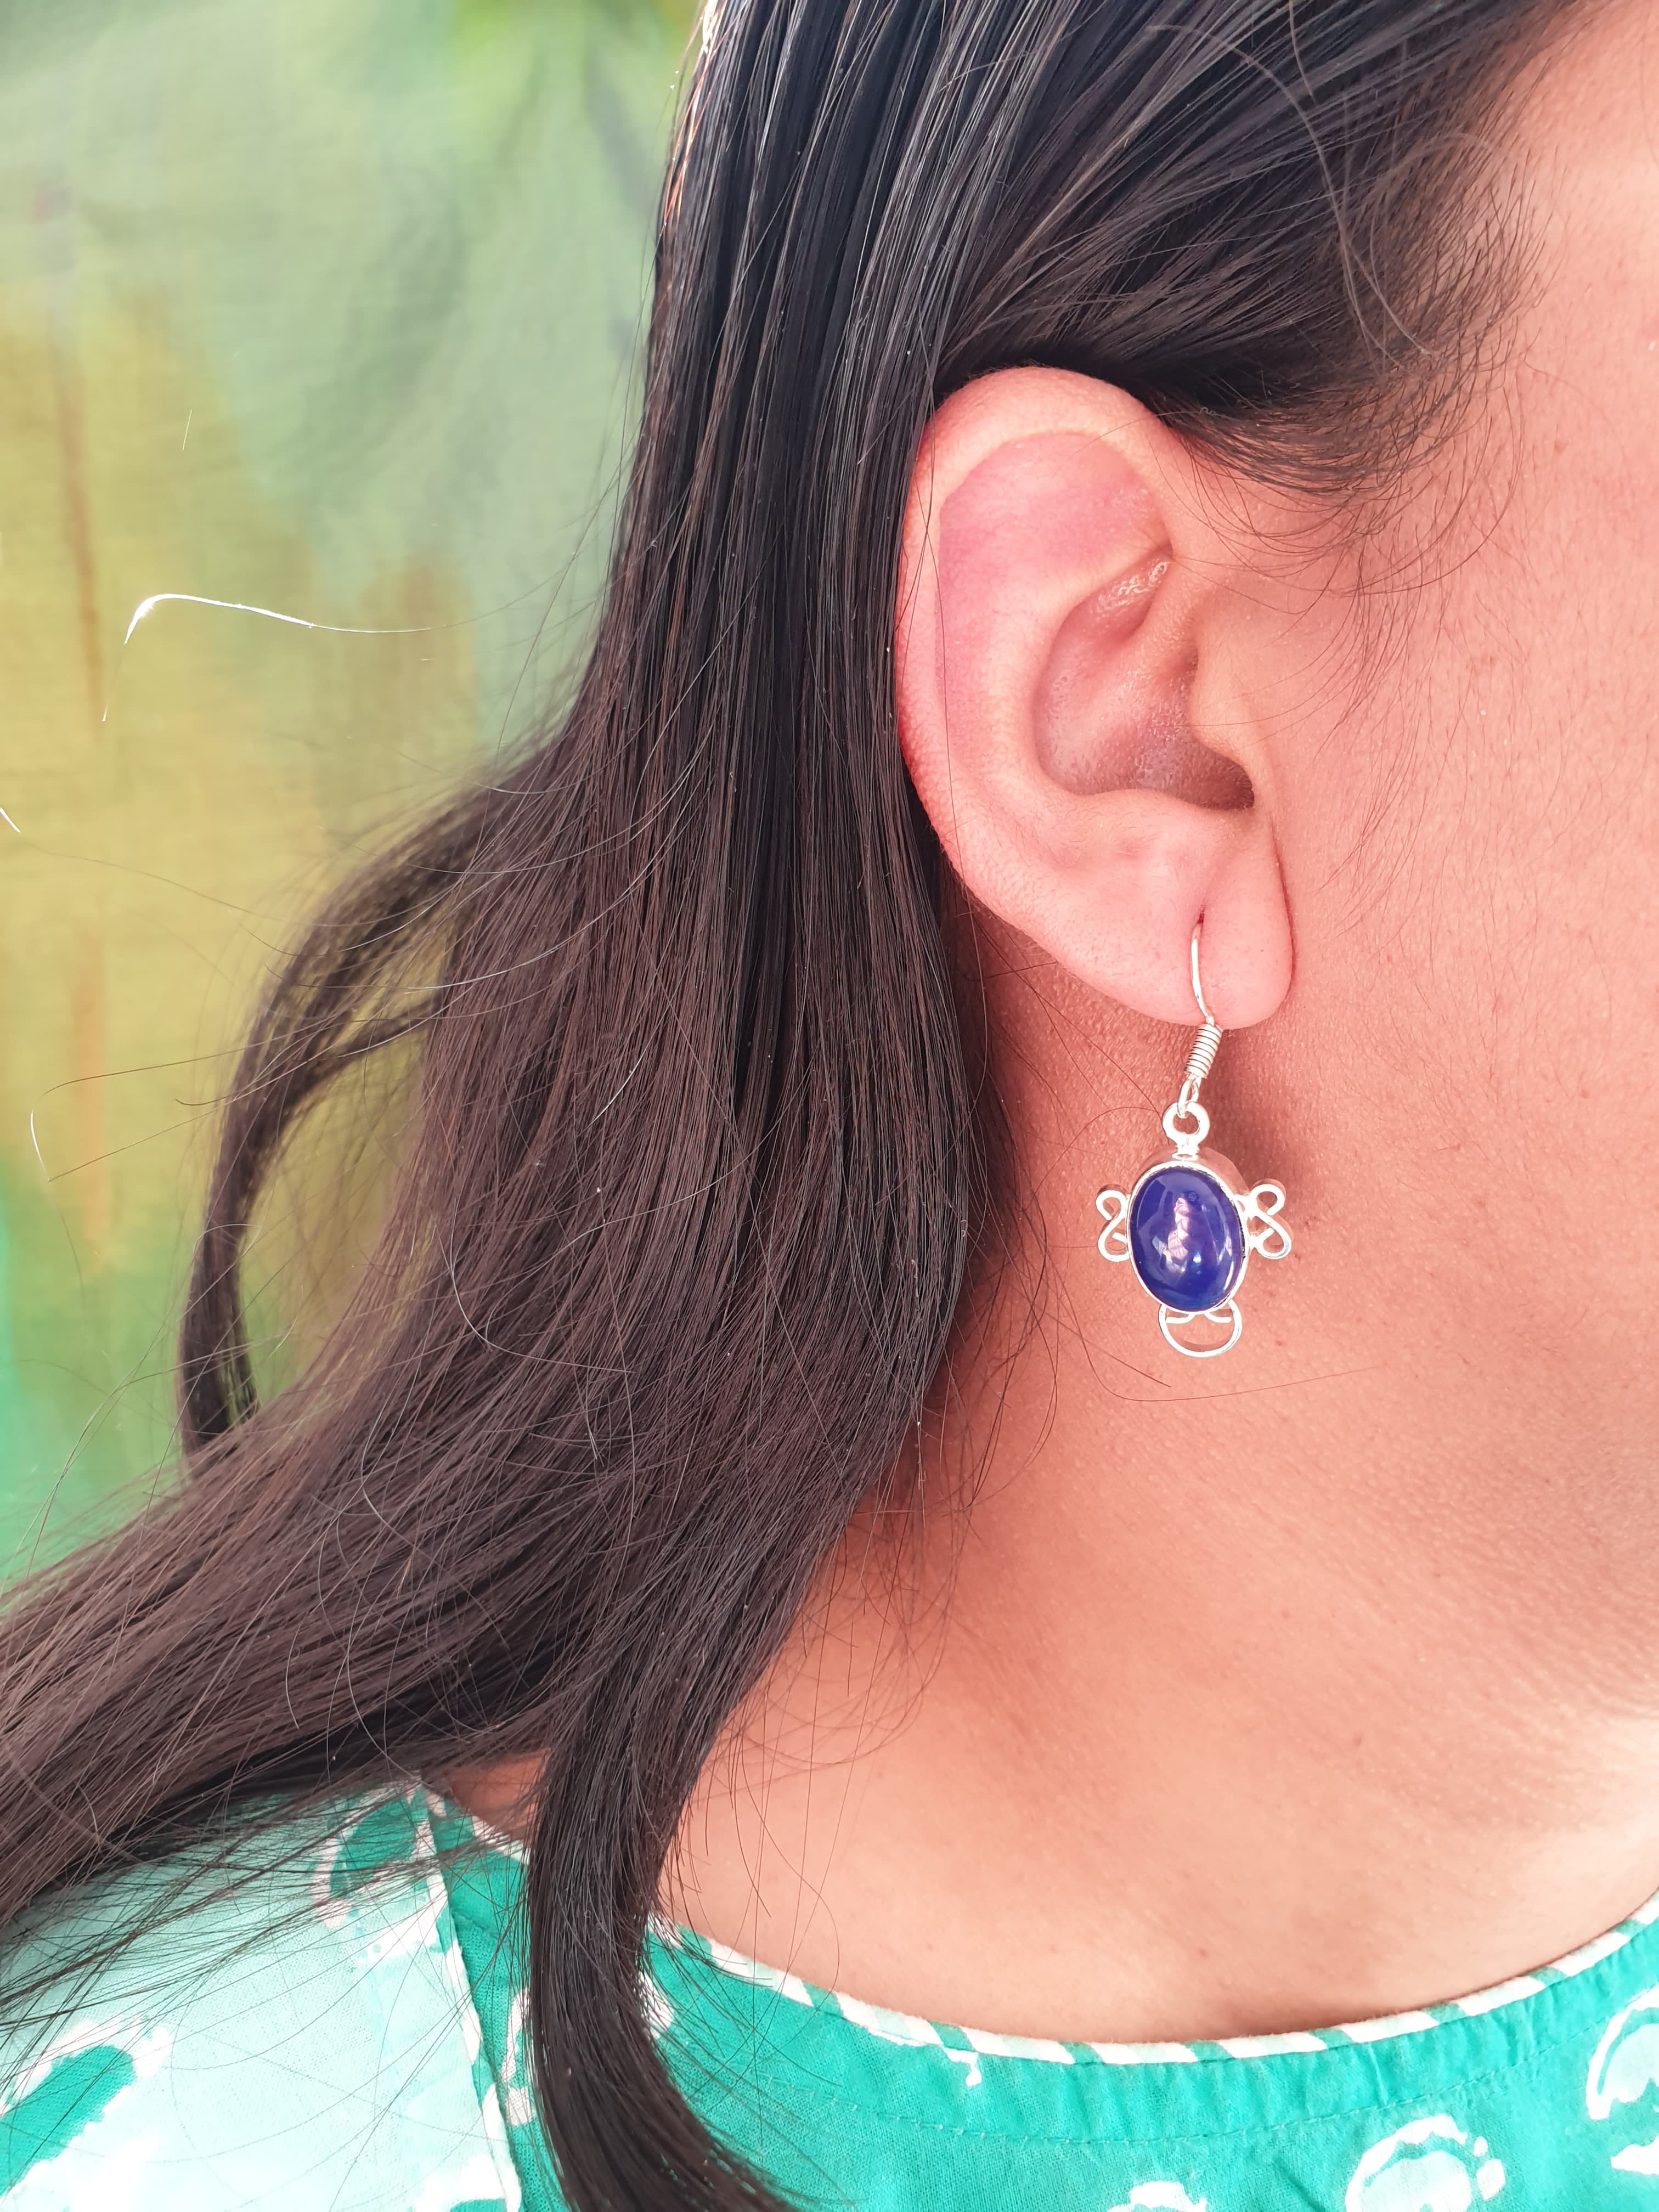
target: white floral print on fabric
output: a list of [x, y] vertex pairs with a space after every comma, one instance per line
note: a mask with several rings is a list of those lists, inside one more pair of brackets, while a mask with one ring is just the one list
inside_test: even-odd
[[[481, 2089], [470, 2061], [481, 2039], [463, 1972], [458, 1990], [453, 1935], [422, 1805], [398, 1799], [362, 1808], [313, 1857], [228, 1885], [212, 1879], [188, 1917], [164, 1919], [115, 1954], [41, 2049], [22, 2030], [0, 2045], [0, 2201], [9, 2212], [520, 2212], [521, 2193], [493, 2085]], [[386, 1820], [386, 1863], [351, 1889], [340, 1888], [341, 1862], [375, 1812]], [[121, 1921], [118, 1908], [94, 1896], [77, 1916], [92, 1943]], [[27, 1941], [12, 1960], [29, 1966]]]
[[[165, 2026], [147, 2027], [138, 2015], [112, 2018], [82, 2017], [61, 2031], [0, 2092], [0, 2114], [10, 2156], [0, 2172], [0, 2191], [9, 2191], [20, 2174], [11, 2167], [26, 2155], [28, 2172], [48, 2173], [59, 2156], [88, 2125], [120, 2117], [121, 2100], [163, 2067], [172, 2050], [173, 2034]], [[154, 2149], [154, 2137], [140, 2136], [127, 2143], [120, 2165], [131, 2175]]]
[[1413, 2120], [1370, 2147], [1362, 2157], [1344, 2195], [1344, 2212], [1470, 2212], [1470, 2208], [1497, 2197], [1505, 2185], [1506, 2175], [1502, 2162], [1492, 2155], [1485, 2138], [1472, 2137], [1449, 2116], [1441, 2114]]
[[507, 2014], [501, 2074], [508, 2127], [523, 2127], [533, 2124], [536, 2118], [535, 2100], [530, 2085], [525, 2040], [528, 2011], [528, 1990], [520, 1986], [512, 1992]]
[[1592, 2123], [1610, 2124], [1627, 2107], [1643, 2106], [1646, 2109], [1631, 2118], [1641, 2121], [1638, 2132], [1646, 2136], [1646, 2141], [1633, 2141], [1611, 2153], [1609, 2165], [1623, 2173], [1659, 2177], [1659, 1985], [1641, 1991], [1613, 2016], [1604, 2030], [1591, 2060], [1586, 2086], [1586, 2108]]
[[1154, 2180], [1131, 2187], [1126, 2203], [1110, 2209], [1112, 2212], [1210, 2212], [1206, 2200], [1192, 2198], [1181, 2184]]

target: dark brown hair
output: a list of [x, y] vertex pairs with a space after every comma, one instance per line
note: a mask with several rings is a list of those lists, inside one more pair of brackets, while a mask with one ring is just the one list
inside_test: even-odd
[[[942, 939], [940, 866], [896, 744], [890, 656], [899, 530], [918, 439], [943, 396], [987, 371], [1036, 362], [1110, 380], [1249, 466], [1341, 489], [1376, 482], [1422, 448], [1469, 377], [1495, 307], [1480, 133], [1548, 5], [1526, 0], [724, 0], [691, 80], [665, 186], [642, 422], [606, 599], [574, 702], [495, 782], [467, 793], [340, 895], [309, 931], [258, 1020], [230, 1100], [183, 1333], [186, 1479], [125, 1529], [24, 1592], [9, 1615], [0, 1694], [0, 1923], [55, 1887], [201, 1828], [234, 1803], [532, 1753], [548, 1755], [527, 1882], [535, 2075], [565, 2191], [578, 2212], [772, 2205], [776, 2200], [705, 2134], [658, 2059], [637, 1997], [644, 1935], [679, 1817], [713, 1745], [779, 1646], [854, 1511], [887, 1480], [940, 1364], [963, 1283], [995, 1212], [992, 1104], [972, 1080]], [[250, 1218], [280, 1150], [337, 1076], [401, 1039], [418, 1070], [401, 1167], [371, 1264], [305, 1374], [258, 1403], [238, 1289]]]

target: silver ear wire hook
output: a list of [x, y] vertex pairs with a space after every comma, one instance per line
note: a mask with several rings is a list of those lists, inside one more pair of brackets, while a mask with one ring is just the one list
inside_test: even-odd
[[[1285, 1194], [1277, 1182], [1263, 1182], [1245, 1191], [1231, 1164], [1202, 1152], [1211, 1118], [1200, 1099], [1200, 1088], [1213, 1066], [1224, 1033], [1204, 998], [1200, 969], [1201, 914], [1194, 928], [1190, 947], [1191, 992], [1203, 1023], [1193, 1042], [1178, 1095], [1162, 1117], [1171, 1153], [1146, 1167], [1130, 1190], [1103, 1189], [1095, 1203], [1106, 1224], [1097, 1242], [1102, 1256], [1113, 1262], [1129, 1261], [1144, 1289], [1159, 1303], [1159, 1330], [1172, 1349], [1194, 1358], [1216, 1357], [1237, 1344], [1243, 1324], [1235, 1297], [1252, 1253], [1269, 1261], [1285, 1257], [1292, 1249], [1290, 1231], [1280, 1217]], [[1184, 1332], [1200, 1320], [1227, 1332], [1223, 1340], [1206, 1345], [1187, 1340]]]
[[[1176, 1103], [1185, 1116], [1192, 1117], [1198, 1106], [1199, 1093], [1202, 1082], [1212, 1068], [1224, 1033], [1206, 1004], [1201, 984], [1200, 957], [1202, 915], [1194, 925], [1190, 946], [1191, 989], [1203, 1023], [1193, 1042]], [[1207, 1133], [1207, 1116], [1205, 1127], [1193, 1141], [1202, 1142], [1202, 1135]]]
[[1193, 994], [1205, 1026], [1218, 1027], [1203, 995], [1200, 972], [1200, 944], [1203, 920], [1201, 913], [1194, 927], [1190, 945], [1190, 962]]

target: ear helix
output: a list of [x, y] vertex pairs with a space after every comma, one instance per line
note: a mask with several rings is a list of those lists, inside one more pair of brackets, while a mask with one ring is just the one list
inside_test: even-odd
[[1200, 963], [1202, 916], [1194, 928], [1190, 951], [1192, 990], [1202, 1024], [1193, 1042], [1180, 1090], [1162, 1119], [1172, 1151], [1146, 1166], [1128, 1192], [1103, 1188], [1095, 1201], [1105, 1224], [1097, 1243], [1102, 1257], [1115, 1264], [1129, 1261], [1142, 1287], [1158, 1304], [1158, 1325], [1166, 1344], [1186, 1357], [1214, 1358], [1231, 1349], [1242, 1334], [1243, 1319], [1236, 1299], [1252, 1253], [1268, 1261], [1285, 1258], [1291, 1249], [1291, 1230], [1280, 1217], [1286, 1193], [1271, 1180], [1244, 1188], [1231, 1162], [1203, 1148], [1212, 1125], [1199, 1093], [1214, 1063], [1224, 1034], [1204, 1000]]

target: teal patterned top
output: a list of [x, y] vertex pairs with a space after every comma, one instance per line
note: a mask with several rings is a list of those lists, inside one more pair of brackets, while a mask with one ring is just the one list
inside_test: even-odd
[[[939, 2026], [819, 1990], [676, 1929], [653, 1936], [641, 1996], [651, 2029], [699, 2111], [798, 2203], [896, 2212], [1659, 2212], [1659, 1899], [1576, 1954], [1492, 1990], [1421, 2011], [1306, 2033], [1144, 2045], [1054, 2043]], [[39, 1916], [0, 1955], [0, 2203], [13, 2212], [557, 2212], [560, 2199], [526, 2078], [518, 1853], [441, 1801], [420, 1791], [337, 1806], [327, 1823], [292, 1821], [274, 1869], [268, 1831], [237, 1878], [189, 1856], [127, 1872]], [[80, 1968], [46, 2000], [23, 1996], [35, 1975], [160, 1904], [167, 1917], [131, 1944]]]

